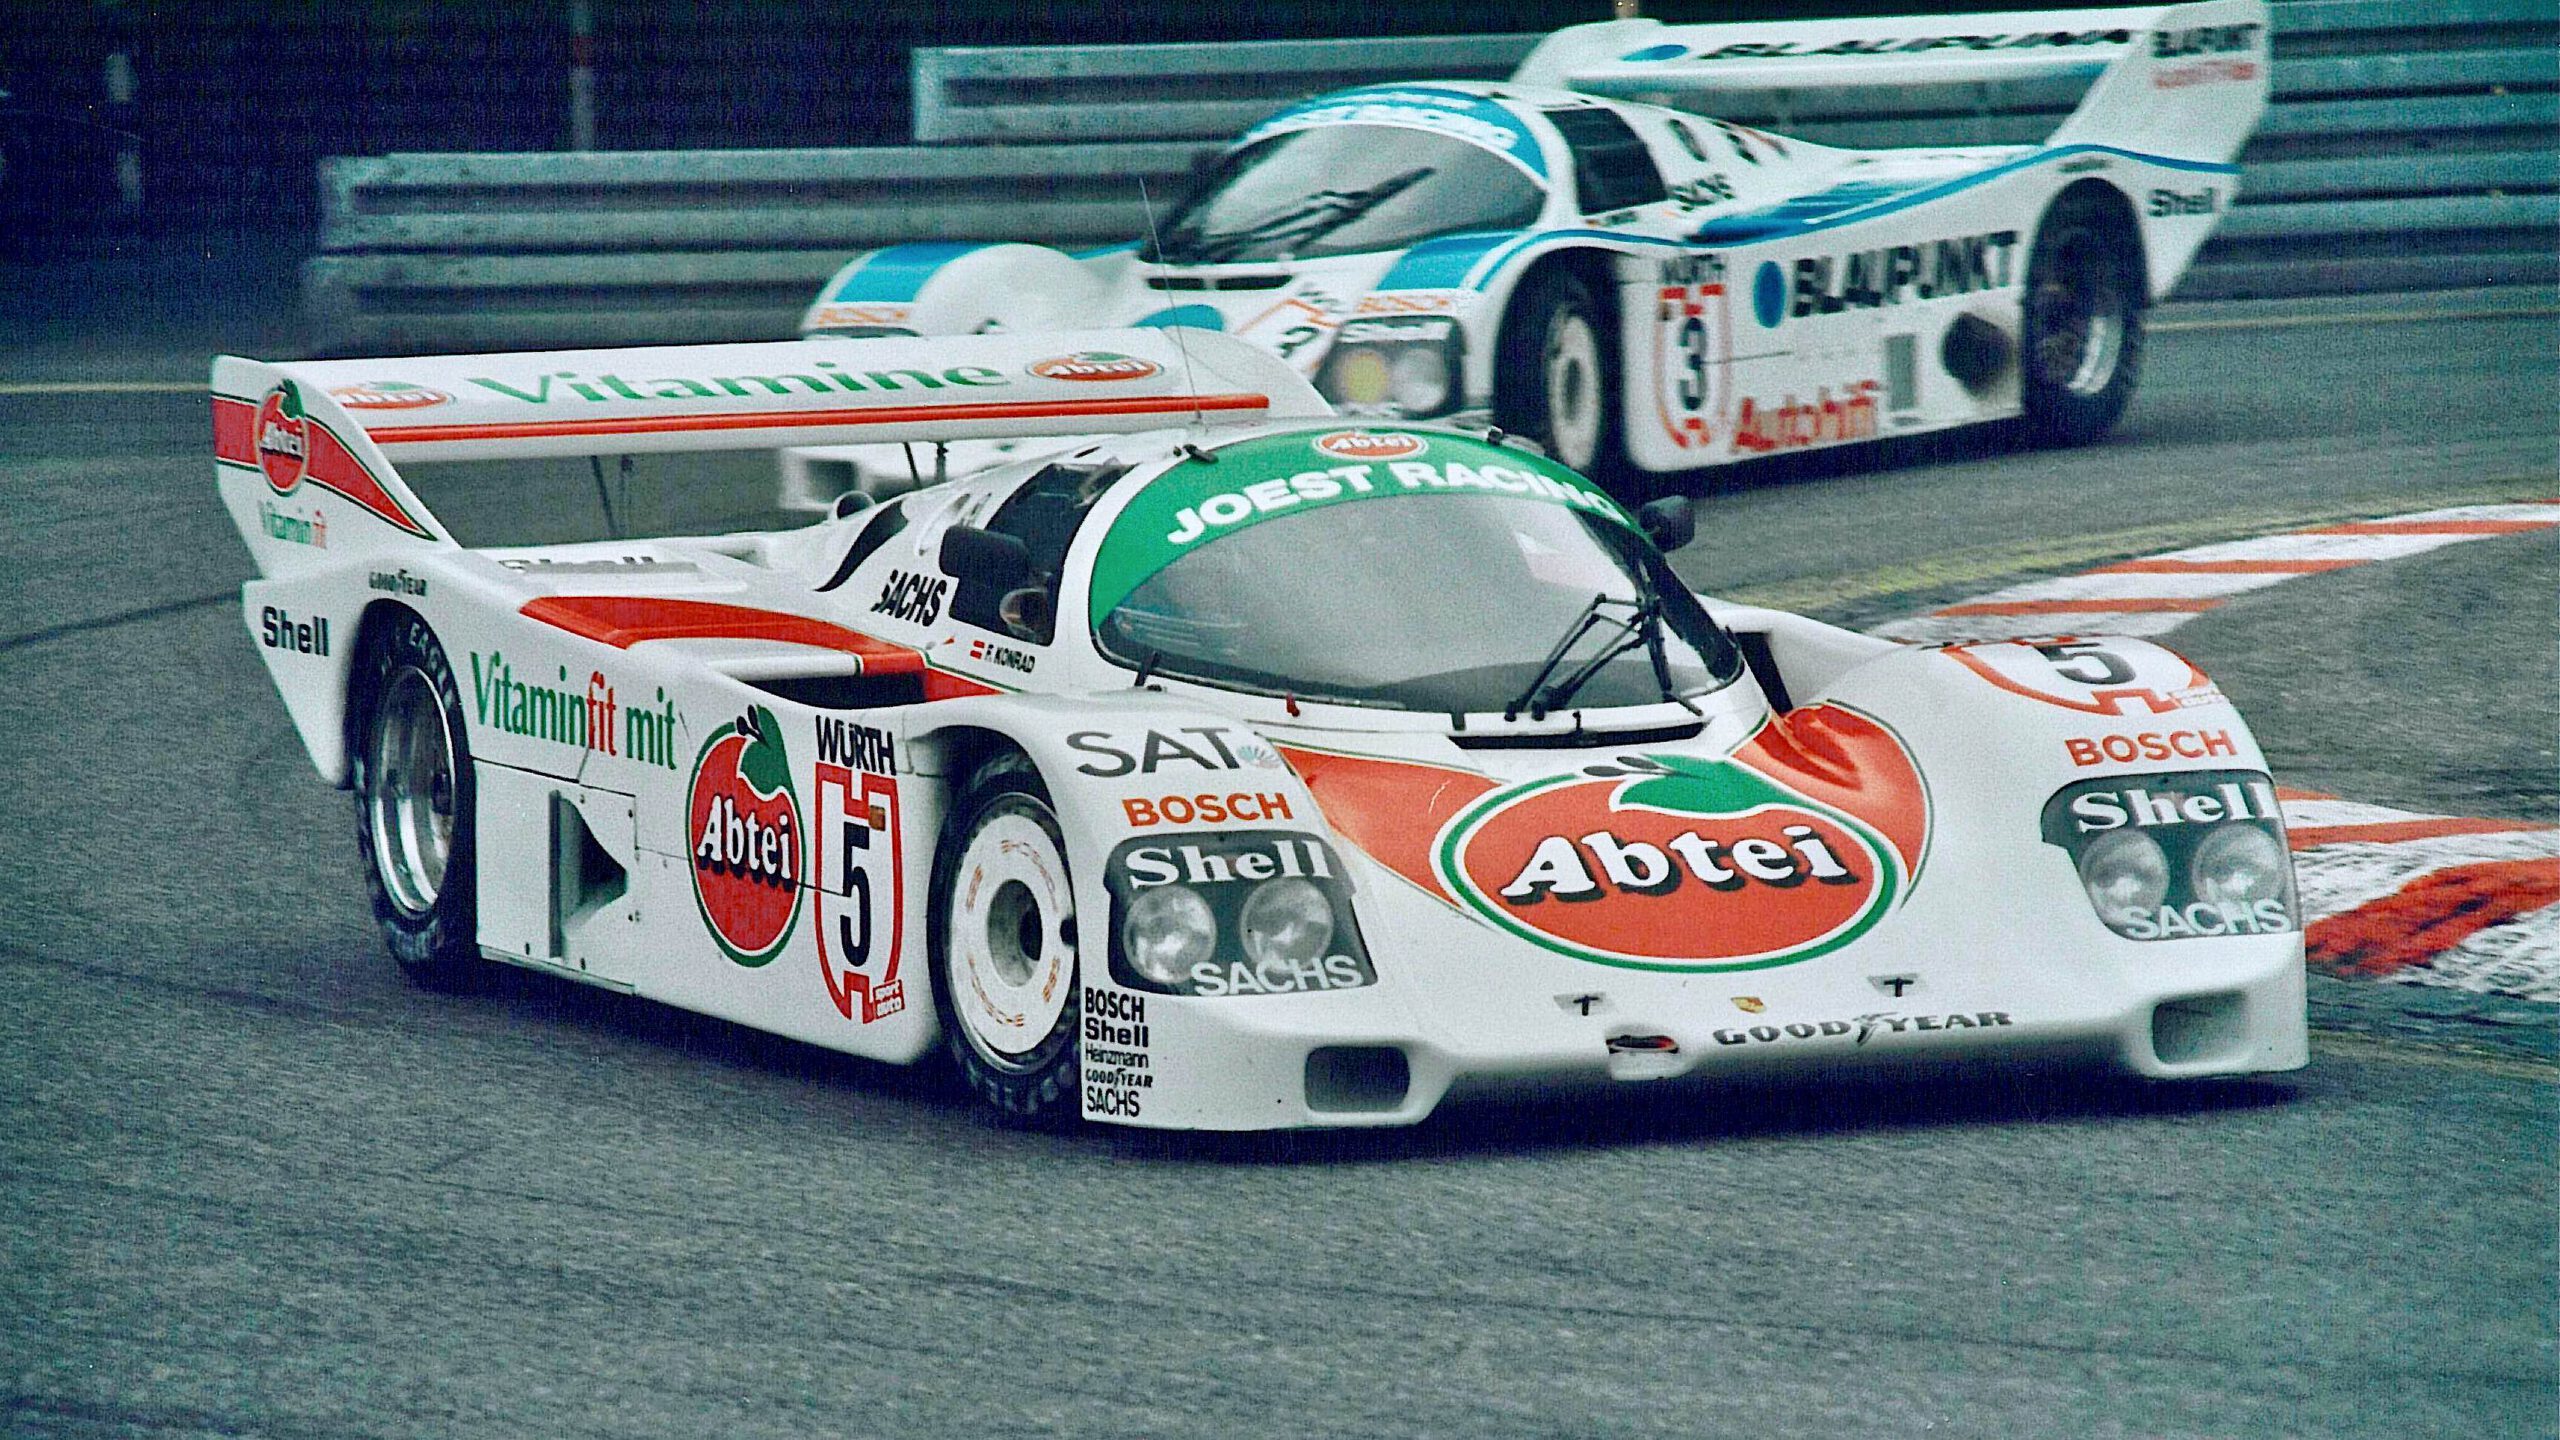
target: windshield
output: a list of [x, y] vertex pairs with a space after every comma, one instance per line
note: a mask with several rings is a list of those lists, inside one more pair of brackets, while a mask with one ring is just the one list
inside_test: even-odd
[[[1095, 567], [1095, 637], [1107, 655], [1134, 668], [1228, 688], [1332, 703], [1453, 712], [1519, 712], [1535, 694], [1565, 695], [1558, 675], [1571, 675], [1568, 708], [1650, 705], [1719, 688], [1740, 673], [1740, 656], [1658, 555], [1590, 483], [1540, 459], [1452, 436], [1366, 431], [1283, 436], [1238, 444], [1165, 472], [1115, 522]], [[1345, 457], [1392, 453], [1400, 440], [1415, 458], [1345, 464]]]
[[1341, 124], [1287, 131], [1224, 155], [1193, 194], [1165, 218], [1159, 248], [1144, 255], [1150, 261], [1181, 264], [1276, 261], [1407, 248], [1433, 236], [1470, 231], [1522, 229], [1535, 223], [1544, 202], [1540, 186], [1517, 166], [1468, 141], [1401, 126]]

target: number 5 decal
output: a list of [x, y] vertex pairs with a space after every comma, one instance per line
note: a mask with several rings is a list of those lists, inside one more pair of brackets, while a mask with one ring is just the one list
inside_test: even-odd
[[2106, 649], [2099, 641], [2063, 641], [2055, 643], [2037, 643], [2032, 647], [2055, 667], [2056, 673], [2065, 678], [2087, 686], [2122, 685], [2133, 678], [2134, 670], [2123, 659]]
[[2224, 697], [2208, 678], [2178, 654], [2148, 641], [2118, 638], [2100, 641], [2063, 636], [2029, 641], [2009, 641], [1948, 645], [1942, 651], [1996, 687], [2058, 707], [2094, 715], [2160, 714], [2195, 706], [2223, 703]]
[[816, 863], [811, 867], [816, 887], [820, 968], [831, 1001], [847, 1019], [868, 1023], [904, 1010], [903, 983], [899, 973], [903, 942], [903, 855], [896, 779], [854, 771], [843, 765], [821, 763], [814, 768]]

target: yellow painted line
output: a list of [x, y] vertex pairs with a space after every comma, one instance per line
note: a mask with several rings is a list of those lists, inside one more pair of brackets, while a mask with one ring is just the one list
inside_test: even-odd
[[2358, 312], [2329, 315], [2302, 315], [2157, 321], [2144, 327], [2153, 333], [2253, 329], [2295, 328], [2355, 324], [2382, 324], [2560, 316], [2560, 306], [2538, 305], [2512, 308], [2439, 311], [2418, 310]]
[[2560, 1081], [2560, 1064], [2532, 1057], [2489, 1054], [2454, 1043], [2436, 1044], [2389, 1039], [2358, 1032], [2316, 1029], [2311, 1032], [2312, 1047], [2319, 1057], [2430, 1066], [2436, 1068], [2465, 1070], [2511, 1078], [2549, 1082]]
[[1970, 591], [2039, 572], [2066, 573], [2099, 564], [2212, 541], [2247, 538], [2313, 525], [2457, 505], [2543, 499], [2553, 494], [2560, 477], [2518, 476], [2472, 486], [2349, 497], [2327, 505], [2288, 511], [2234, 512], [2083, 535], [1950, 552], [1919, 561], [1852, 575], [1820, 576], [1712, 592], [1725, 600], [1794, 612], [1855, 604], [1897, 595], [1959, 587]]
[[26, 395], [202, 394], [207, 389], [202, 381], [166, 381], [104, 380], [100, 381], [48, 381], [0, 382], [0, 396]]

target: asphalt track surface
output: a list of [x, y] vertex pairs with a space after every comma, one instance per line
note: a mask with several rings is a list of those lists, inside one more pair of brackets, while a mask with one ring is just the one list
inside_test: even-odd
[[[1594, 1435], [2535, 1435], [2555, 1432], [2555, 1071], [2545, 1062], [2386, 1026], [2320, 1032], [2308, 1071], [2261, 1083], [2165, 1089], [2016, 1074], [1985, 1082], [1630, 1094], [1601, 1109], [1526, 1102], [1451, 1112], [1410, 1133], [1244, 1139], [1016, 1133], [985, 1124], [937, 1073], [894, 1071], [516, 971], [463, 999], [407, 989], [370, 933], [342, 796], [313, 780], [230, 600], [248, 562], [213, 501], [202, 400], [186, 395], [0, 394], [0, 1328], [0, 1433], [29, 1436]], [[2111, 443], [2062, 456], [1970, 443], [1889, 457], [1885, 470], [1791, 461], [1717, 489], [1683, 569], [1704, 587], [1870, 622], [2031, 574], [2320, 518], [2555, 494], [2553, 325], [2547, 316], [2192, 330], [2157, 338], [2142, 398]], [[2300, 581], [2216, 611], [2176, 637], [2252, 716], [2285, 782], [2433, 811], [2551, 817], [2555, 540], [2546, 533]], [[485, 480], [438, 503], [466, 529], [498, 525], [523, 499]], [[719, 519], [705, 496], [669, 519]]]

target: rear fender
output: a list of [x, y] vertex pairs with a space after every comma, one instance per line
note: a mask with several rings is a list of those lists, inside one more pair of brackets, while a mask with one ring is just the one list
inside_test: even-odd
[[1056, 249], [1021, 243], [921, 243], [889, 247], [856, 258], [831, 278], [802, 320], [801, 332], [902, 332], [925, 335], [1091, 328], [1099, 314], [1102, 283], [1088, 267]]

